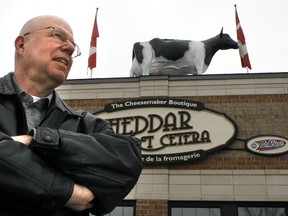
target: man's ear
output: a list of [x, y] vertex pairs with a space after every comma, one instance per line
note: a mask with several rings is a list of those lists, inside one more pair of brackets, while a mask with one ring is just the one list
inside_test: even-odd
[[15, 40], [14, 44], [16, 51], [20, 51], [19, 50], [24, 48], [25, 38], [24, 36], [18, 36]]

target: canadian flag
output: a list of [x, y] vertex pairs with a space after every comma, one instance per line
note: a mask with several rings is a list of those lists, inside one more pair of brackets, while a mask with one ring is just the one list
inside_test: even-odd
[[91, 70], [96, 67], [96, 60], [97, 44], [97, 37], [99, 37], [98, 27], [97, 22], [97, 18], [98, 8], [97, 8], [95, 17], [93, 29], [91, 39], [90, 45], [90, 49], [88, 61], [88, 66], [90, 69]]
[[249, 58], [246, 44], [245, 39], [245, 37], [242, 28], [240, 24], [240, 22], [237, 11], [236, 4], [235, 7], [236, 23], [237, 37], [239, 45], [239, 52], [241, 60], [241, 63], [243, 68], [248, 67], [250, 69], [252, 69]]

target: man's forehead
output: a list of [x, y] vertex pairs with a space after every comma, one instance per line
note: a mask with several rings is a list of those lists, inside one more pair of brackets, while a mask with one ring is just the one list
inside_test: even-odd
[[41, 16], [35, 17], [31, 19], [27, 22], [24, 25], [20, 33], [22, 35], [27, 32], [33, 31], [38, 29], [45, 28], [51, 26], [59, 28], [63, 31], [68, 35], [72, 37], [73, 36], [73, 32], [69, 24], [63, 19], [59, 17], [55, 16], [54, 16], [44, 15], [46, 16]]

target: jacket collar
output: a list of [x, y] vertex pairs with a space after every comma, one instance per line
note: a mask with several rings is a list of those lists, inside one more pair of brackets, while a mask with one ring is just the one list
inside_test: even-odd
[[12, 72], [10, 72], [0, 79], [0, 94], [10, 95], [15, 94], [17, 94], [17, 91], [14, 85], [12, 80], [14, 75], [14, 73]]
[[[13, 80], [14, 73], [12, 72], [9, 73], [4, 76], [5, 77], [0, 78], [0, 94], [9, 95], [17, 95], [17, 91], [15, 86]], [[68, 112], [70, 115], [83, 116], [68, 106], [60, 97], [58, 93], [54, 90], [53, 93], [52, 103], [51, 106], [54, 106], [61, 110], [63, 112]]]
[[78, 112], [73, 109], [66, 104], [60, 97], [58, 93], [54, 90], [53, 95], [53, 97], [52, 102], [54, 98], [55, 103], [55, 107], [58, 107], [61, 111], [65, 112], [65, 111], [69, 113], [71, 115], [73, 115], [81, 117], [83, 116], [83, 112]]

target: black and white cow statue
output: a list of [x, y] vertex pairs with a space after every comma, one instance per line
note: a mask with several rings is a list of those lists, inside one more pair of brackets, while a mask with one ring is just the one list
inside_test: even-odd
[[196, 74], [198, 75], [204, 73], [207, 69], [215, 53], [219, 50], [234, 49], [238, 49], [238, 43], [232, 39], [228, 34], [224, 34], [222, 27], [220, 34], [209, 39], [201, 41], [185, 40], [163, 39], [155, 38], [146, 42], [138, 42], [134, 44], [132, 66], [130, 70], [130, 77], [145, 75], [177, 75]]

